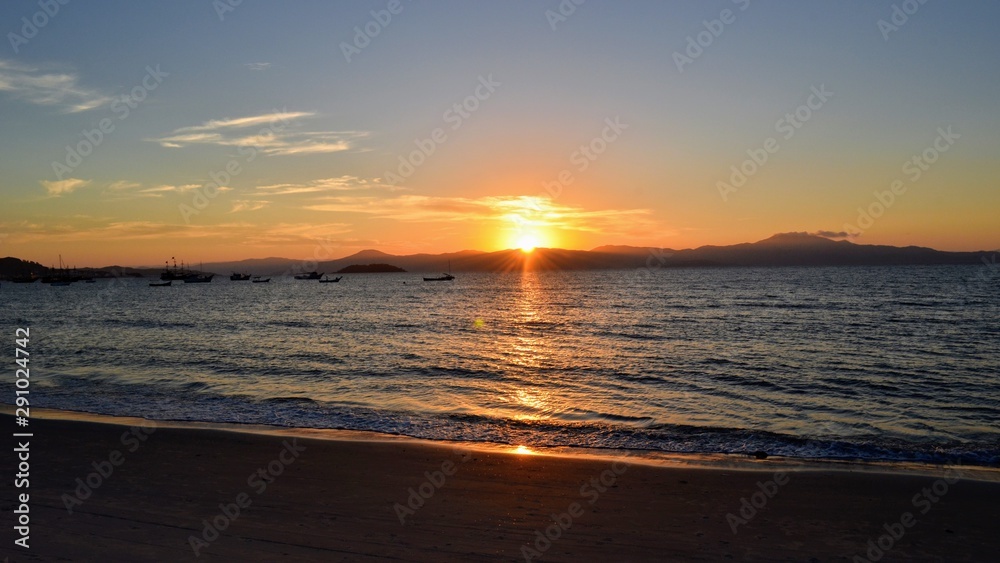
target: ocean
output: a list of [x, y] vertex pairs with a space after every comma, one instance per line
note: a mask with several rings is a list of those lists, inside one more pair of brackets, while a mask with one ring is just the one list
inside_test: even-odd
[[[1000, 278], [985, 266], [778, 268], [688, 268], [629, 271], [458, 273], [455, 282], [422, 282], [419, 273], [347, 275], [337, 284], [276, 277], [268, 284], [235, 283], [220, 275], [212, 283], [149, 287], [144, 279], [112, 279], [63, 287], [2, 283], [0, 299], [12, 363], [15, 328], [30, 327], [31, 406], [156, 419], [362, 430], [430, 439], [491, 442], [540, 448], [560, 446], [679, 453], [764, 453], [809, 459], [870, 460], [1000, 466]], [[5, 393], [0, 402], [13, 403], [13, 393]]]

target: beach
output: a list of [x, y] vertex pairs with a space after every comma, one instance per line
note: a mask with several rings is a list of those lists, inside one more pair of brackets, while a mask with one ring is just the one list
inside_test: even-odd
[[[1000, 495], [1000, 483], [965, 478], [965, 473], [929, 468], [925, 475], [862, 470], [860, 465], [825, 471], [806, 465], [794, 470], [768, 459], [726, 467], [664, 466], [624, 457], [553, 456], [403, 439], [309, 439], [309, 431], [249, 432], [202, 428], [179, 428], [135, 419], [77, 420], [65, 413], [57, 418], [31, 418], [30, 474], [29, 501], [29, 550], [13, 544], [9, 510], [0, 554], [14, 561], [77, 560], [504, 561], [648, 561], [679, 560], [814, 561], [915, 560], [982, 561], [996, 557], [994, 510]], [[16, 473], [15, 461], [10, 453], [2, 458], [5, 476]], [[4, 508], [14, 505], [13, 490], [7, 489]], [[3, 415], [4, 424], [14, 428], [10, 415]]]

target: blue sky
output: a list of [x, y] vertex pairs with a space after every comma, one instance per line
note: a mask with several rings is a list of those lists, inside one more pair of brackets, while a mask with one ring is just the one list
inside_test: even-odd
[[[916, 3], [880, 1], [828, 2], [609, 2], [587, 0], [553, 30], [545, 11], [558, 11], [560, 2], [400, 2], [401, 9], [348, 63], [341, 47], [391, 2], [268, 2], [245, 0], [220, 18], [211, 1], [143, 2], [69, 2], [15, 52], [10, 36], [41, 9], [38, 2], [6, 2], [0, 11], [7, 42], [0, 54], [1, 145], [4, 253], [45, 260], [59, 248], [98, 261], [124, 257], [127, 261], [158, 263], [161, 254], [178, 247], [208, 259], [306, 254], [319, 238], [350, 252], [370, 245], [396, 252], [507, 248], [525, 236], [545, 245], [586, 248], [606, 243], [680, 247], [758, 240], [780, 230], [843, 231], [898, 176], [905, 161], [934, 143], [938, 128], [952, 126], [962, 137], [918, 182], [855, 241], [964, 249], [1000, 247], [996, 210], [1000, 41], [993, 30], [1000, 8], [995, 2], [926, 2], [886, 39], [877, 23]], [[835, 94], [731, 199], [720, 198], [718, 186], [752, 149], [775, 134], [775, 120], [806, 102], [811, 88], [822, 85]], [[71, 173], [58, 177], [51, 166], [106, 118], [115, 128]], [[617, 118], [629, 127], [583, 172], [570, 160], [576, 148], [600, 135], [607, 118]], [[448, 135], [405, 181], [389, 185], [385, 174], [439, 127]], [[680, 73], [673, 57], [725, 9], [735, 18]], [[241, 171], [195, 216], [180, 211], [233, 158], [241, 163]], [[149, 66], [168, 74], [123, 120], [110, 103], [141, 84]], [[444, 112], [474, 93], [481, 78], [499, 84], [454, 131]], [[291, 118], [277, 140], [252, 136], [273, 112]], [[542, 186], [569, 168], [575, 180], [555, 198], [545, 198]], [[239, 147], [259, 148], [253, 161], [244, 161]]]

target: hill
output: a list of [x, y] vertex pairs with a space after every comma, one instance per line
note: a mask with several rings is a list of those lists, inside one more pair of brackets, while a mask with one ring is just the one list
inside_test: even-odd
[[[538, 248], [529, 254], [516, 249], [487, 252], [469, 250], [440, 254], [393, 255], [370, 248], [343, 258], [316, 263], [286, 258], [270, 258], [205, 264], [203, 270], [218, 272], [243, 272], [261, 275], [288, 275], [314, 269], [321, 272], [348, 272], [347, 268], [364, 268], [382, 265], [410, 272], [492, 272], [522, 270], [580, 270], [689, 267], [711, 267], [856, 266], [971, 264], [995, 261], [997, 251], [949, 252], [914, 246], [904, 247], [865, 245], [803, 233], [782, 233], [757, 242], [723, 246], [707, 246], [681, 250], [626, 246], [600, 246], [588, 251], [547, 248]], [[0, 277], [46, 274], [49, 269], [36, 263], [10, 258], [0, 259]], [[79, 269], [99, 275], [126, 275], [142, 272], [148, 276], [157, 276], [162, 268], [141, 269], [110, 267], [97, 269]]]
[[356, 264], [348, 266], [337, 271], [336, 273], [394, 273], [407, 272], [403, 269], [389, 264], [379, 263], [374, 264]]

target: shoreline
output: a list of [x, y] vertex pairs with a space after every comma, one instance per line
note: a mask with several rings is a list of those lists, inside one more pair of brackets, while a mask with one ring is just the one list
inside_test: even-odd
[[[534, 455], [562, 458], [604, 461], [613, 461], [628, 457], [632, 463], [660, 467], [718, 469], [757, 472], [783, 471], [854, 472], [935, 477], [939, 477], [958, 468], [962, 469], [962, 479], [1000, 483], [1000, 468], [981, 466], [965, 466], [893, 461], [793, 458], [772, 455], [760, 460], [741, 454], [704, 453], [697, 454], [646, 450], [624, 450], [605, 448], [562, 447], [532, 448], [492, 442], [437, 440], [372, 431], [302, 427], [285, 427], [254, 424], [160, 420], [48, 408], [33, 408], [33, 418], [127, 426], [151, 422], [160, 428], [216, 431], [267, 436], [295, 437], [331, 441], [404, 443], [467, 449], [488, 453]], [[13, 405], [0, 404], [0, 415], [13, 415]]]
[[[765, 462], [741, 467], [651, 464], [642, 460], [530, 454], [404, 438], [349, 439], [271, 432], [192, 427], [134, 419], [77, 420], [72, 412], [41, 412], [30, 420], [30, 550], [15, 546], [9, 525], [0, 552], [17, 560], [158, 560], [433, 561], [639, 561], [736, 559], [818, 561], [877, 560], [987, 560], [997, 552], [993, 516], [1000, 495], [1000, 482], [872, 471], [790, 470]], [[14, 453], [0, 457], [0, 471], [15, 474]], [[6, 412], [0, 419], [14, 427]]]

